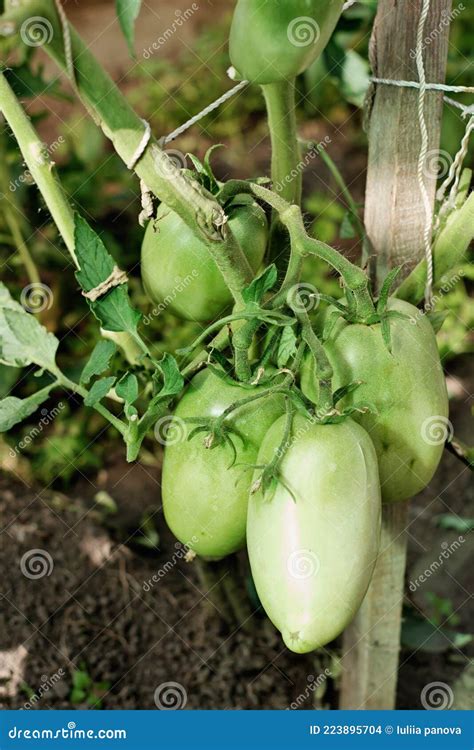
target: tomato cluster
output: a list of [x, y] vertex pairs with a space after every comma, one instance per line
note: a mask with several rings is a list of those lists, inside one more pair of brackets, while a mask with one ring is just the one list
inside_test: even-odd
[[[428, 319], [409, 303], [390, 298], [387, 307], [390, 318], [390, 344], [384, 339], [382, 322], [352, 324], [339, 315], [322, 342], [333, 370], [334, 408], [322, 414], [318, 408], [320, 392], [316, 361], [308, 347], [299, 361], [295, 354], [285, 367], [278, 367], [265, 348], [265, 368], [254, 349], [253, 381], [240, 384], [222, 363], [211, 364], [192, 378], [174, 413], [174, 439], [166, 446], [163, 468], [163, 503], [166, 520], [176, 537], [201, 557], [214, 561], [247, 546], [254, 582], [263, 607], [290, 649], [299, 653], [310, 651], [334, 639], [354, 617], [369, 586], [378, 551], [382, 501], [404, 500], [425, 487], [439, 463], [442, 446], [426, 439], [423, 426], [433, 418], [446, 419], [448, 411], [447, 394], [433, 329]], [[328, 316], [337, 312], [328, 307]]]

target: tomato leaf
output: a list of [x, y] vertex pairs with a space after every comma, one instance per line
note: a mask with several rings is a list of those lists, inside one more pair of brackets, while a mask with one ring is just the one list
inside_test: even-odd
[[27, 312], [20, 304], [13, 300], [5, 286], [0, 281], [0, 362], [9, 366], [25, 366], [31, 364], [35, 364], [50, 371], [55, 369], [55, 359], [59, 342], [57, 338], [43, 327], [33, 315]]
[[384, 280], [380, 294], [377, 304], [377, 312], [380, 314], [386, 311], [389, 295], [392, 287], [395, 281], [401, 270], [401, 266], [391, 270]]
[[18, 423], [22, 421], [36, 411], [42, 403], [47, 400], [50, 392], [57, 384], [52, 382], [52, 384], [32, 395], [26, 398], [22, 399], [15, 397], [6, 397], [0, 401], [0, 432], [5, 432]]
[[116, 393], [118, 397], [123, 399], [126, 405], [131, 405], [138, 399], [138, 381], [136, 376], [132, 373], [126, 373], [117, 384], [116, 389]]
[[165, 353], [162, 359], [158, 362], [163, 378], [163, 386], [159, 394], [158, 394], [161, 398], [172, 395], [176, 395], [181, 391], [184, 386], [184, 379], [180, 371], [177, 363], [174, 357], [170, 353]]
[[277, 359], [277, 364], [279, 368], [285, 367], [292, 356], [296, 355], [297, 347], [297, 339], [293, 327], [289, 326], [284, 326], [279, 344]]
[[100, 340], [97, 344], [83, 370], [80, 379], [80, 384], [87, 384], [91, 379], [94, 376], [100, 375], [109, 368], [110, 362], [116, 351], [116, 346], [111, 340]]
[[[76, 214], [75, 219], [75, 248], [80, 268], [76, 273], [76, 277], [83, 291], [90, 292], [108, 279], [114, 268], [115, 264], [113, 259], [106, 249], [102, 241], [83, 218]], [[122, 285], [113, 288], [102, 297], [94, 301], [88, 300], [91, 310], [99, 321], [104, 329], [114, 332], [125, 332], [135, 333], [141, 314], [131, 306], [126, 285]]]
[[127, 43], [131, 57], [135, 58], [134, 43], [134, 30], [135, 22], [139, 14], [141, 5], [141, 0], [116, 0], [116, 11], [121, 29], [123, 33]]
[[268, 267], [258, 276], [251, 282], [251, 284], [242, 291], [242, 296], [245, 303], [248, 304], [254, 302], [259, 303], [263, 299], [264, 295], [274, 287], [277, 281], [278, 275], [276, 266], [273, 264]]
[[105, 397], [116, 381], [115, 377], [112, 376], [95, 381], [86, 397], [84, 399], [85, 406], [94, 406]]
[[353, 219], [352, 214], [347, 210], [343, 218], [340, 229], [340, 239], [353, 239], [356, 235], [353, 224]]

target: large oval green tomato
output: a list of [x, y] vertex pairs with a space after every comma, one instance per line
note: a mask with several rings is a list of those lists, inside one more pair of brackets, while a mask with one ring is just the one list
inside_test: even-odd
[[308, 68], [324, 49], [342, 12], [343, 0], [238, 0], [233, 19], [230, 35], [230, 56], [232, 64], [242, 78], [258, 84], [267, 84], [291, 79]]
[[[162, 203], [158, 209], [156, 222], [150, 222], [144, 236], [141, 255], [141, 271], [144, 288], [149, 298], [162, 309], [167, 309], [178, 317], [188, 320], [206, 321], [219, 317], [232, 302], [232, 296], [205, 244], [198, 239], [179, 216]], [[243, 201], [228, 208], [229, 225], [240, 245], [253, 271], [257, 271], [263, 260], [267, 239], [267, 221], [263, 209], [256, 203]]]
[[162, 493], [165, 518], [175, 536], [199, 555], [211, 559], [219, 559], [240, 549], [244, 544], [249, 490], [252, 479], [252, 470], [246, 470], [242, 464], [255, 465], [261, 441], [271, 425], [284, 412], [284, 403], [281, 395], [272, 395], [240, 408], [228, 418], [227, 423], [241, 435], [230, 434], [238, 454], [234, 464], [230, 469], [233, 458], [231, 447], [222, 444], [210, 449], [204, 446], [205, 433], [200, 432], [188, 441], [187, 436], [197, 425], [183, 422], [188, 418], [219, 416], [231, 404], [251, 395], [253, 391], [224, 382], [210, 371], [203, 371], [195, 376], [177, 407], [169, 433], [172, 437], [166, 446], [163, 466]]
[[[298, 415], [294, 418], [290, 443], [280, 468], [280, 479], [274, 495], [257, 493], [250, 497], [247, 526], [247, 542], [253, 578], [262, 604], [270, 619], [280, 631], [287, 647], [298, 653], [304, 653], [320, 647], [332, 640], [349, 624], [360, 606], [370, 582], [378, 550], [380, 530], [380, 490], [375, 450], [365, 430], [348, 418], [343, 423], [320, 425]], [[258, 464], [270, 461], [281, 442], [286, 416], [271, 427], [264, 440], [258, 458]]]
[[352, 415], [368, 432], [375, 446], [378, 458], [383, 501], [389, 502], [407, 499], [419, 492], [428, 484], [437, 468], [443, 451], [444, 439], [449, 429], [447, 390], [433, 330], [426, 316], [409, 303], [391, 297], [388, 308], [407, 315], [408, 319], [391, 318], [390, 323], [392, 352], [389, 352], [383, 340], [380, 326], [349, 325], [341, 319], [324, 345], [334, 371], [333, 386], [337, 388], [350, 382], [359, 380], [363, 383], [343, 401], [347, 405], [360, 402], [370, 402], [376, 407], [377, 413], [356, 414]]

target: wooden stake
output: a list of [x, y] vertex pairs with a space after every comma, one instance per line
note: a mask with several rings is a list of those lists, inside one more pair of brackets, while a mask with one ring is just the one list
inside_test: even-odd
[[[417, 168], [421, 144], [417, 90], [377, 84], [369, 108], [369, 160], [367, 180], [365, 222], [369, 238], [377, 254], [377, 277], [379, 282], [394, 265], [405, 264], [405, 275], [423, 256], [423, 235], [426, 218], [417, 178]], [[383, 507], [381, 551], [369, 591], [355, 620], [345, 633], [343, 647], [341, 709], [391, 709], [395, 707], [406, 553], [406, 528], [408, 524], [408, 502]], [[393, 80], [418, 80], [415, 57], [417, 28], [423, 0], [380, 0], [372, 37], [370, 54], [374, 77]], [[424, 57], [427, 82], [445, 82], [451, 0], [432, 0], [424, 32]], [[439, 145], [443, 98], [442, 93], [430, 91], [426, 95], [425, 114], [428, 131], [430, 159], [424, 172], [426, 186], [433, 204], [435, 192], [437, 152]]]

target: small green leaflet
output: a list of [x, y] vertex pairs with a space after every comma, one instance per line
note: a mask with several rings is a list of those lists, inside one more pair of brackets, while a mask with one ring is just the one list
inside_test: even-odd
[[103, 378], [99, 380], [95, 381], [86, 397], [84, 399], [85, 405], [92, 407], [94, 406], [105, 397], [116, 381], [116, 377], [110, 376], [112, 377]]
[[90, 381], [92, 377], [100, 375], [108, 369], [112, 358], [116, 351], [116, 346], [111, 340], [101, 340], [96, 345], [91, 355], [82, 372], [80, 379], [80, 384], [86, 384]]
[[135, 22], [139, 14], [141, 5], [141, 0], [116, 0], [116, 11], [121, 28], [128, 46], [131, 57], [135, 57], [134, 44], [134, 28]]
[[285, 367], [288, 363], [291, 357], [295, 355], [297, 347], [296, 348], [297, 340], [293, 327], [289, 326], [284, 326], [279, 344], [277, 360], [277, 364], [279, 368]]
[[184, 386], [184, 379], [181, 373], [174, 357], [170, 353], [165, 353], [162, 359], [159, 363], [160, 368], [163, 378], [164, 383], [159, 395], [162, 398], [171, 395], [176, 395], [181, 391]]
[[354, 229], [353, 222], [354, 220], [351, 213], [348, 211], [346, 211], [340, 228], [340, 235], [339, 235], [341, 239], [351, 239], [356, 237], [356, 232]]
[[0, 401], [0, 432], [5, 432], [11, 429], [15, 425], [34, 413], [44, 401], [46, 401], [50, 392], [57, 384], [52, 382], [52, 384], [32, 395], [24, 399], [13, 397], [6, 397]]
[[248, 304], [253, 302], [260, 303], [265, 294], [273, 288], [277, 281], [278, 275], [276, 267], [273, 263], [251, 282], [251, 284], [242, 291], [242, 296], [245, 303]]
[[[108, 279], [114, 268], [115, 264], [113, 259], [106, 249], [101, 239], [91, 228], [83, 218], [75, 214], [75, 249], [80, 268], [76, 273], [76, 277], [82, 289], [87, 292], [95, 288]], [[137, 327], [141, 314], [131, 306], [126, 285], [121, 285], [112, 289], [99, 299], [93, 302], [89, 301], [90, 308], [104, 329], [114, 332], [123, 332], [136, 333]]]
[[25, 366], [31, 364], [35, 364], [42, 368], [52, 371], [55, 369], [55, 359], [59, 342], [57, 338], [43, 327], [32, 314], [25, 311], [22, 306], [13, 300], [5, 286], [0, 283], [0, 362], [9, 366]]
[[115, 390], [118, 397], [123, 399], [126, 405], [131, 405], [138, 399], [138, 381], [136, 376], [131, 373], [126, 373], [118, 383]]

